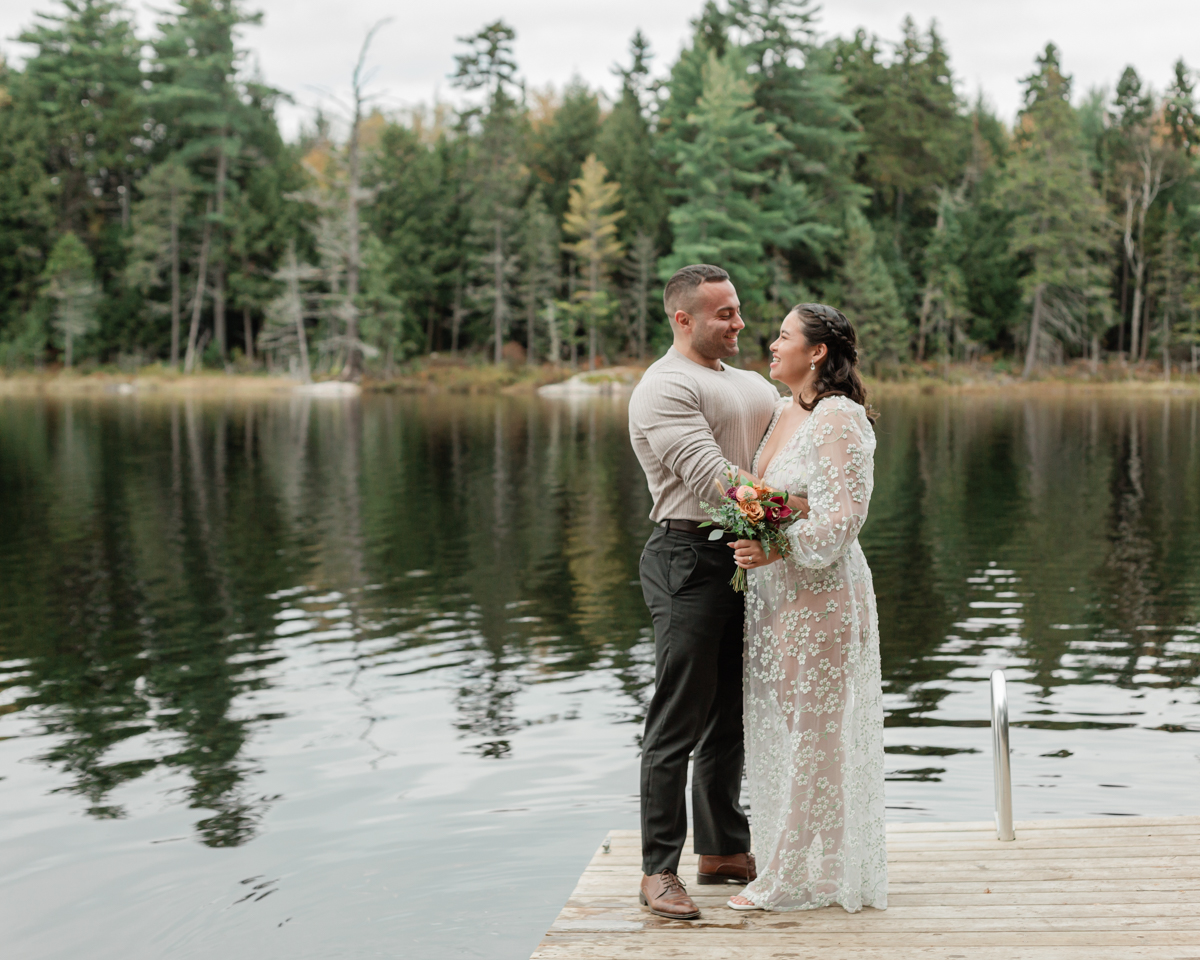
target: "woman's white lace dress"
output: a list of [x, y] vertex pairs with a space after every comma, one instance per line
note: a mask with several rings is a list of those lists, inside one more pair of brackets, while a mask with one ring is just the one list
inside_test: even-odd
[[[824, 398], [770, 462], [764, 483], [807, 496], [811, 515], [788, 528], [789, 557], [750, 572], [746, 597], [745, 723], [748, 790], [758, 877], [742, 894], [769, 910], [807, 909], [838, 903], [852, 913], [866, 905], [886, 909], [887, 873], [885, 833], [883, 722], [878, 623], [871, 573], [857, 538], [867, 515], [873, 484], [874, 432], [862, 406], [841, 396]], [[785, 404], [780, 406], [755, 458], [754, 468]]]

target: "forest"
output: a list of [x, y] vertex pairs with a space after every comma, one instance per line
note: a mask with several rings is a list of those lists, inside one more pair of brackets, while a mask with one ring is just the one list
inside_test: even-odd
[[449, 71], [452, 99], [402, 111], [386, 111], [370, 81], [371, 59], [387, 56], [387, 29], [365, 36], [347, 104], [315, 113], [295, 139], [282, 137], [275, 111], [290, 96], [253, 71], [242, 33], [262, 19], [241, 0], [184, 0], [161, 11], [151, 35], [141, 37], [123, 0], [61, 0], [13, 38], [26, 54], [21, 66], [0, 62], [0, 369], [262, 370], [304, 377], [387, 377], [430, 355], [479, 364], [550, 364], [580, 368], [653, 358], [671, 340], [660, 297], [662, 281], [683, 263], [712, 262], [729, 269], [744, 305], [743, 355], [759, 358], [792, 303], [816, 299], [839, 306], [858, 326], [866, 366], [879, 377], [970, 362], [1028, 377], [1046, 366], [1117, 364], [1165, 375], [1196, 373], [1200, 341], [1200, 220], [1195, 73], [1180, 59], [1165, 90], [1152, 89], [1133, 68], [1114, 64], [1112, 87], [1077, 91], [1054, 42], [1031, 52], [1020, 112], [1010, 126], [981, 96], [967, 97], [937, 28], [903, 20], [897, 37], [824, 37], [810, 0], [711, 0], [696, 12], [689, 41], [673, 63], [659, 65], [641, 32], [634, 32], [612, 96], [576, 80], [560, 88], [527, 85], [514, 55], [515, 31], [501, 19], [463, 37]]

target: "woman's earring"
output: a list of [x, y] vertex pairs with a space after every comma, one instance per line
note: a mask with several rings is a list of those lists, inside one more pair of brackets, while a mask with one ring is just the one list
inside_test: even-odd
[[815, 361], [811, 361], [810, 364], [810, 370], [811, 370], [815, 371], [816, 367], [815, 366]]

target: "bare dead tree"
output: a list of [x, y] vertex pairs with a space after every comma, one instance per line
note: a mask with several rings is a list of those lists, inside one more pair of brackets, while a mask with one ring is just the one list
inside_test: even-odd
[[360, 343], [357, 304], [361, 266], [359, 204], [371, 195], [361, 190], [360, 126], [363, 119], [364, 108], [371, 98], [366, 96], [365, 88], [370, 79], [365, 67], [368, 50], [374, 36], [381, 27], [390, 22], [389, 18], [377, 22], [366, 34], [352, 77], [353, 115], [347, 148], [348, 180], [345, 211], [348, 240], [346, 267], [347, 289], [345, 314], [346, 324], [347, 358], [339, 379], [356, 380], [361, 377], [363, 352]]
[[[1145, 294], [1146, 265], [1145, 224], [1147, 214], [1162, 189], [1171, 185], [1173, 181], [1163, 182], [1165, 156], [1162, 150], [1157, 150], [1148, 138], [1140, 146], [1132, 171], [1125, 184], [1126, 208], [1124, 222], [1123, 243], [1127, 261], [1132, 268], [1134, 283], [1133, 301], [1131, 314], [1130, 357], [1136, 362], [1141, 358], [1140, 341], [1148, 335], [1142, 331], [1142, 310]], [[1136, 241], [1134, 237], [1134, 218], [1137, 222]], [[1135, 185], [1135, 177], [1141, 181]]]

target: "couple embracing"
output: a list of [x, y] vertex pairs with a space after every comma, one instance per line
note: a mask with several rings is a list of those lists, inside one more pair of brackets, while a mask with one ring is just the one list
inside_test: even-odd
[[[686, 795], [688, 763], [691, 758], [694, 843], [699, 858], [698, 883], [746, 885], [727, 905], [736, 910], [792, 910], [839, 904], [852, 913], [865, 905], [885, 909], [887, 881], [883, 764], [883, 720], [877, 615], [871, 574], [858, 541], [873, 486], [874, 435], [857, 366], [856, 332], [842, 313], [822, 304], [799, 304], [787, 315], [772, 346], [771, 377], [791, 388], [788, 400], [756, 373], [722, 363], [737, 353], [741, 303], [726, 271], [712, 265], [691, 265], [676, 272], [664, 289], [664, 305], [675, 336], [672, 349], [648, 369], [629, 402], [630, 433], [655, 503], [650, 517], [657, 525], [641, 556], [640, 577], [656, 636], [655, 690], [647, 713], [641, 765], [642, 903], [657, 915], [692, 920], [701, 914], [676, 872], [687, 833]], [[701, 501], [713, 501], [714, 479], [725, 487], [731, 469], [789, 495], [798, 516], [787, 529], [788, 555], [765, 554], [761, 544], [727, 535], [711, 541]], [[728, 584], [738, 566], [748, 571], [744, 597]], [[740, 801], [744, 767], [755, 840]]]

